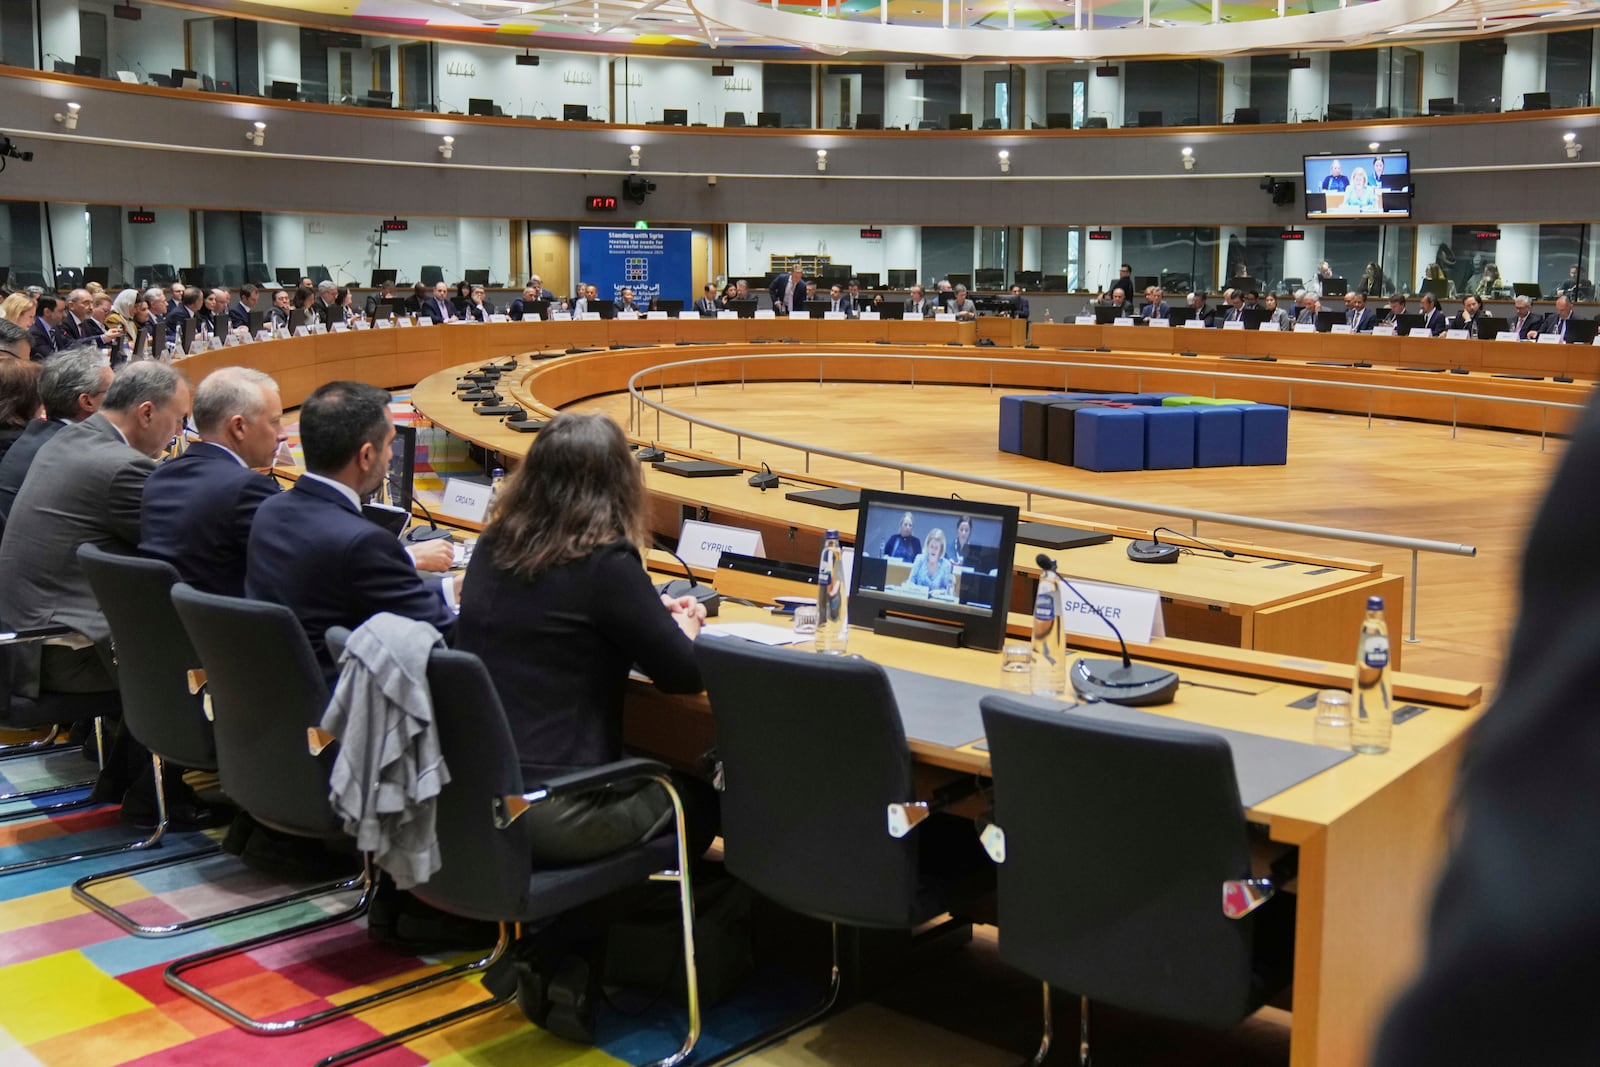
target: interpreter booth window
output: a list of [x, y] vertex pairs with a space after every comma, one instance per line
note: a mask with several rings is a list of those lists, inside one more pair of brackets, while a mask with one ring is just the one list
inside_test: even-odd
[[1405, 288], [1405, 281], [1411, 272], [1415, 245], [1415, 229], [1403, 226], [1327, 226], [1323, 228], [1323, 247], [1322, 260], [1328, 263], [1333, 278], [1342, 280], [1345, 290], [1360, 292], [1372, 297], [1380, 297]]
[[1190, 59], [1128, 62], [1123, 72], [1124, 125], [1143, 127], [1213, 125], [1220, 124], [1222, 65], [1214, 61]]
[[1282, 280], [1285, 276], [1285, 242], [1281, 239], [1282, 227], [1224, 228], [1224, 264], [1222, 286], [1264, 293], [1269, 291], [1280, 292], [1286, 289]]
[[1044, 85], [1044, 106], [1042, 115], [1029, 114], [1033, 123], [1042, 123], [1047, 129], [1084, 128], [1088, 114], [1088, 70], [1082, 67], [1051, 67], [1043, 69]]
[[[1590, 107], [1593, 99], [1594, 59], [1594, 30], [1584, 29], [1575, 31], [1549, 34], [1545, 36], [1545, 81], [1544, 88], [1549, 100], [1537, 101], [1553, 108]], [[1534, 109], [1525, 101], [1523, 107]]]
[[1158, 284], [1167, 292], [1178, 293], [1207, 289], [1214, 285], [1219, 266], [1220, 232], [1219, 228], [1183, 227], [1159, 228], [1123, 227], [1121, 231], [1122, 260], [1131, 265], [1138, 289], [1144, 284]]
[[1040, 288], [1046, 291], [1087, 291], [1088, 283], [1084, 267], [1084, 233], [1082, 227], [1042, 227], [1040, 232], [1039, 253]]
[[1568, 292], [1581, 302], [1595, 300], [1592, 263], [1584, 253], [1588, 248], [1590, 226], [1586, 224], [1545, 224], [1539, 226], [1538, 249], [1538, 279], [1543, 295], [1550, 299], [1562, 292]]

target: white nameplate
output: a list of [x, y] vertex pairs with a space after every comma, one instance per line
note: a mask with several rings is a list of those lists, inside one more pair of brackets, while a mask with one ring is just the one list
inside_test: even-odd
[[1096, 325], [1098, 319], [1093, 315], [1079, 315], [1074, 318], [1074, 324], [1079, 325]]
[[882, 317], [878, 311], [863, 311], [859, 313], [859, 319], [866, 321], [877, 321]]
[[956, 321], [956, 317], [954, 313], [945, 311], [941, 311], [936, 313], [934, 317], [936, 322], [952, 322]]
[[[1076, 585], [1122, 633], [1129, 643], [1148, 643], [1152, 638], [1165, 636], [1160, 594], [1154, 590], [1081, 581], [1074, 581]], [[1062, 587], [1061, 615], [1065, 631], [1090, 636], [1111, 638], [1112, 634], [1103, 620], [1069, 589]]]
[[334, 333], [344, 332], [348, 329], [348, 325], [342, 321], [337, 323], [333, 324], [331, 328]]
[[1336, 324], [1332, 325], [1329, 332], [1335, 334], [1342, 334], [1347, 335], [1352, 333], [1353, 329], [1350, 324]]
[[491, 315], [487, 318], [489, 322], [498, 323], [502, 323], [511, 321], [507, 314], [496, 313]]
[[364, 319], [357, 319], [353, 321], [353, 328], [357, 330], [362, 330], [371, 328], [370, 324]]
[[1561, 335], [1553, 333], [1540, 333], [1537, 338], [1537, 342], [1541, 344], [1558, 344], [1565, 343]]
[[578, 316], [581, 321], [599, 321], [602, 316], [598, 311], [585, 311]]
[[669, 312], [661, 311], [648, 311], [644, 317], [648, 320], [664, 320], [670, 318]]
[[811, 312], [807, 310], [802, 309], [800, 310], [794, 310], [789, 313], [788, 317], [792, 319], [803, 320], [808, 320], [812, 318]]
[[1508, 329], [1497, 334], [1494, 340], [1501, 341], [1505, 341], [1516, 342], [1522, 339], [1515, 331]]
[[295, 328], [294, 332], [294, 336], [299, 337], [305, 337], [310, 335], [309, 327], [302, 325]]
[[633, 310], [620, 310], [616, 312], [616, 318], [620, 320], [625, 319], [631, 320], [640, 318], [638, 311]]
[[492, 486], [464, 479], [450, 478], [446, 483], [443, 499], [438, 506], [440, 511], [447, 515], [472, 522], [482, 522], [492, 495]]
[[1223, 324], [1223, 329], [1228, 330], [1243, 330], [1246, 324], [1241, 320], [1225, 320]]
[[763, 536], [760, 531], [686, 519], [682, 524], [678, 545], [679, 553], [690, 566], [715, 569], [722, 553], [726, 551], [743, 555], [765, 557]]
[[395, 320], [396, 326], [404, 328], [405, 327], [410, 327], [414, 325], [413, 321], [408, 317], [402, 317]]
[[259, 332], [255, 340], [264, 341], [273, 340], [273, 334], [271, 330], [267, 329], [264, 329]]
[[903, 313], [903, 321], [922, 321], [924, 315], [919, 311], [911, 311], [909, 310]]
[[1444, 336], [1449, 339], [1462, 340], [1469, 339], [1470, 335], [1469, 331], [1465, 329], [1450, 329], [1445, 332]]
[[417, 317], [416, 325], [420, 327], [427, 327], [435, 325], [435, 321], [431, 318], [425, 315]]
[[1198, 328], [1202, 329], [1208, 327], [1204, 318], [1196, 317], [1188, 320], [1183, 324], [1185, 328]]
[[1127, 316], [1119, 316], [1113, 319], [1112, 325], [1120, 327], [1131, 327], [1136, 325], [1136, 321], [1133, 317]]
[[754, 318], [759, 319], [775, 319], [775, 313], [771, 308], [759, 309], [754, 312]]
[[1304, 333], [1317, 333], [1315, 324], [1311, 323], [1294, 323], [1293, 332]]
[[1394, 336], [1397, 332], [1397, 328], [1393, 325], [1382, 325], [1375, 326], [1371, 332], [1373, 336]]
[[716, 318], [720, 320], [727, 319], [736, 319], [739, 317], [737, 311], [723, 310], [719, 310], [716, 314]]
[[1163, 318], [1152, 318], [1147, 321], [1147, 326], [1154, 327], [1169, 328], [1171, 324], [1169, 319]]
[[840, 311], [828, 311], [823, 314], [824, 320], [843, 320], [848, 318], [847, 313]]

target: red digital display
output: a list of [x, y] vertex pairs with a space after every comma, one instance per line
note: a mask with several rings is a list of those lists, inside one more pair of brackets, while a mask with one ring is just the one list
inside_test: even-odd
[[155, 221], [155, 213], [142, 210], [135, 211], [131, 209], [127, 214], [127, 219], [130, 224], [153, 224]]
[[396, 218], [382, 221], [382, 229], [386, 232], [403, 232], [409, 230], [409, 222], [406, 220], [400, 220]]
[[1100, 229], [1089, 230], [1089, 240], [1094, 241], [1108, 241], [1112, 239], [1112, 234], [1110, 230]]
[[619, 202], [617, 197], [610, 195], [589, 195], [586, 199], [586, 209], [590, 211], [614, 211], [618, 209]]
[[1285, 230], [1280, 233], [1280, 239], [1286, 241], [1303, 241], [1305, 238], [1305, 232], [1301, 230]]
[[867, 239], [874, 240], [883, 238], [883, 231], [879, 228], [863, 228], [859, 230], [859, 239]]

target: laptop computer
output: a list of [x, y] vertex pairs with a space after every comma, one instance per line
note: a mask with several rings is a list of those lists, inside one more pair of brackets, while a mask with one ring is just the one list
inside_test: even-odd
[[655, 469], [688, 478], [732, 476], [745, 473], [743, 468], [706, 460], [686, 460], [684, 461], [659, 461], [652, 464]]
[[859, 508], [860, 500], [860, 490], [854, 488], [836, 487], [814, 490], [797, 490], [786, 493], [786, 499], [798, 502], [813, 504], [834, 510], [850, 510]]

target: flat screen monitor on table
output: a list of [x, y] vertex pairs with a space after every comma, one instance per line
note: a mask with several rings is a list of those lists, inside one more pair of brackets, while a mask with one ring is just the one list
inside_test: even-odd
[[[866, 489], [860, 493], [849, 614], [850, 625], [909, 636], [936, 632], [955, 637], [962, 646], [999, 650], [1003, 642], [1010, 601], [1012, 563], [1019, 511], [1012, 506]], [[959, 548], [961, 525], [970, 525], [964, 554]]]

